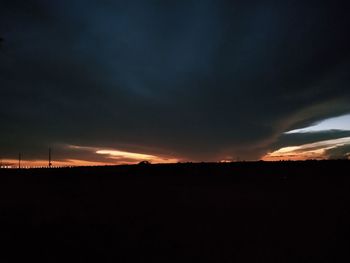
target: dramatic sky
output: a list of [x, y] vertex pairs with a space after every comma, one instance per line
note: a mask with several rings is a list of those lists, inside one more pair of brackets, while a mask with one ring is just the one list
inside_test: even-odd
[[350, 151], [350, 34], [349, 1], [228, 1], [212, 0], [182, 1], [54, 0], [2, 0], [0, 4], [0, 156], [4, 162], [13, 163], [20, 151], [27, 163], [38, 164], [46, 162], [48, 147], [52, 147], [55, 164], [85, 164], [126, 163], [147, 160], [154, 162], [241, 160], [267, 159], [348, 158]]

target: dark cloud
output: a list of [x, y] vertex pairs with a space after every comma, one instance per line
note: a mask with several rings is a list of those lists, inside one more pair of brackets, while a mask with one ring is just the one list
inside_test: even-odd
[[304, 127], [324, 118], [350, 112], [349, 68], [350, 64], [348, 3], [340, 1], [250, 1], [246, 3], [230, 1], [177, 1], [172, 3], [160, 1], [67, 1], [21, 1], [5, 0], [0, 3], [0, 34], [5, 40], [0, 52], [0, 78], [1, 82], [0, 117], [2, 124], [0, 132], [0, 155], [9, 156], [23, 148], [35, 158], [50, 145], [56, 144], [106, 147], [157, 154], [162, 154], [194, 160], [215, 160], [230, 156], [252, 159], [258, 158], [275, 145], [282, 145], [281, 134], [287, 130]]

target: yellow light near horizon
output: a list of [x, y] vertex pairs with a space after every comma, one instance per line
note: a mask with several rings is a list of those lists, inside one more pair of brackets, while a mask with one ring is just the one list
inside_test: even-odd
[[145, 154], [135, 153], [122, 151], [114, 150], [99, 150], [95, 152], [98, 154], [107, 155], [108, 155], [116, 157], [129, 158], [129, 159], [144, 160], [149, 160], [157, 158], [156, 156]]
[[299, 146], [292, 146], [290, 147], [285, 147], [278, 150], [272, 153], [273, 155], [277, 155], [282, 154], [293, 152], [302, 148]]
[[139, 153], [124, 151], [119, 150], [110, 148], [108, 149], [104, 149], [99, 147], [83, 146], [72, 145], [68, 145], [67, 148], [75, 150], [81, 150], [93, 153], [100, 155], [105, 155], [109, 161], [120, 161], [124, 164], [131, 164], [136, 163], [142, 161], [147, 161], [155, 163], [175, 163], [180, 161], [180, 159], [169, 157], [159, 156], [151, 154]]
[[350, 144], [350, 137], [328, 140], [296, 146], [283, 147], [273, 152], [267, 154], [261, 159], [264, 160], [270, 161], [287, 160], [295, 160], [318, 159], [327, 159], [326, 151], [334, 148]]
[[149, 154], [145, 154], [130, 152], [115, 150], [97, 150], [96, 152], [97, 154], [108, 155], [110, 159], [116, 159], [116, 160], [125, 158], [123, 159], [135, 160], [133, 161], [124, 162], [124, 163], [129, 164], [142, 161], [149, 161], [155, 163], [174, 163], [179, 162], [179, 159], [173, 158], [168, 158]]

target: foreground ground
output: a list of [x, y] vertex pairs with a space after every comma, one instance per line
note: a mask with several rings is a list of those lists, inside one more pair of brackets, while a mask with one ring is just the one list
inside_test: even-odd
[[302, 162], [206, 164], [145, 165], [110, 167], [27, 170], [0, 170], [0, 240], [5, 244], [1, 247], [0, 262], [16, 262], [24, 257], [28, 260], [51, 262], [270, 262], [350, 262], [350, 161], [329, 161], [325, 162]]

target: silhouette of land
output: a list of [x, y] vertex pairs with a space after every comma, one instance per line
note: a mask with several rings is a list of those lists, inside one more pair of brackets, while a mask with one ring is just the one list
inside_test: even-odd
[[14, 262], [24, 255], [28, 258], [48, 262], [268, 262], [350, 262], [350, 161], [309, 161], [304, 162], [269, 162], [213, 163], [153, 165], [146, 164], [129, 166], [68, 168], [60, 169], [0, 170], [0, 211], [2, 251], [0, 262]]

